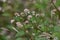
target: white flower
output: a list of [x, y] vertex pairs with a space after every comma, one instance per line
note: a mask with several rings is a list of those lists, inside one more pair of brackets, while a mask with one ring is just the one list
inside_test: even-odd
[[60, 7], [58, 7], [59, 12], [60, 11]]
[[35, 15], [35, 11], [32, 11], [32, 15]]
[[36, 14], [36, 17], [40, 16], [40, 14]]
[[0, 7], [0, 11], [2, 11], [2, 7]]
[[55, 12], [53, 11], [51, 11], [51, 16], [55, 14]]
[[24, 11], [26, 13], [30, 13], [29, 9], [25, 8]]
[[57, 9], [53, 9], [52, 11], [51, 9], [51, 16], [53, 16], [55, 14], [56, 10]]
[[22, 12], [21, 11], [20, 16], [24, 16], [23, 17], [26, 15]]
[[32, 11], [32, 13], [35, 13], [35, 11]]
[[15, 15], [16, 16], [20, 16], [20, 14], [16, 12]]
[[56, 9], [51, 10], [54, 12], [56, 12]]
[[6, 2], [8, 0], [3, 0], [1, 1]]
[[9, 22], [13, 23], [15, 20], [13, 19]]
[[22, 28], [23, 26], [20, 22], [16, 22], [17, 27]]
[[27, 20], [23, 23], [29, 23], [29, 21]]
[[32, 17], [32, 15], [28, 15], [27, 19], [30, 20]]
[[35, 36], [35, 33], [32, 33], [33, 36]]
[[44, 13], [40, 13], [42, 14], [40, 15], [44, 17], [46, 15]]
[[28, 30], [26, 30], [26, 33], [28, 33]]
[[56, 37], [52, 40], [59, 40], [58, 37]]

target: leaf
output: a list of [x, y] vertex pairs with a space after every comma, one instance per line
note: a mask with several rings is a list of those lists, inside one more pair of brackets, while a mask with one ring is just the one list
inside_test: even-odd
[[35, 40], [48, 40], [44, 37], [36, 37]]
[[35, 7], [38, 9], [42, 8], [41, 7], [41, 5], [37, 3], [36, 2]]
[[59, 26], [55, 26], [54, 28], [54, 32], [60, 32], [60, 27]]
[[56, 0], [56, 6], [60, 6], [60, 0]]
[[15, 40], [22, 40], [22, 38], [18, 38]]
[[33, 16], [30, 20], [30, 22], [36, 21], [36, 18]]
[[27, 28], [31, 28], [33, 26], [31, 24], [27, 24], [23, 26], [26, 28], [27, 30]]
[[56, 37], [60, 40], [60, 32], [54, 32], [52, 36]]
[[18, 17], [14, 17], [15, 20], [18, 21], [22, 22], [23, 20], [23, 18], [16, 16]]
[[11, 15], [8, 13], [4, 13], [1, 15], [9, 17]]
[[0, 35], [0, 40], [6, 40], [6, 37], [2, 35]]
[[21, 30], [21, 31], [16, 34], [16, 37], [22, 36], [26, 33], [25, 32]]
[[48, 27], [44, 25], [42, 25], [41, 28], [42, 31], [46, 32], [50, 31], [49, 27]]

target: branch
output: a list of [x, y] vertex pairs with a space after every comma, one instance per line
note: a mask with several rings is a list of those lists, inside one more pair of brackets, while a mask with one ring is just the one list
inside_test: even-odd
[[55, 8], [58, 12], [59, 14], [60, 12], [60, 11], [53, 2], [53, 0], [51, 0], [51, 2]]

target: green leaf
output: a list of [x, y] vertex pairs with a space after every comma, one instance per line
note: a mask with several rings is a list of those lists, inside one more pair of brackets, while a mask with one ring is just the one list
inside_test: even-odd
[[30, 20], [30, 22], [36, 21], [36, 17], [33, 16]]
[[60, 40], [60, 32], [54, 32], [52, 36], [56, 37]]
[[16, 35], [16, 37], [22, 36], [26, 33], [25, 32], [21, 30], [22, 31], [19, 31]]
[[23, 22], [21, 21], [23, 21], [23, 17], [22, 19], [19, 15], [19, 18], [18, 16], [13, 18], [17, 21]]
[[18, 38], [15, 40], [22, 40], [22, 38]]
[[48, 27], [44, 25], [42, 25], [41, 28], [42, 31], [46, 32], [50, 31], [49, 27]]
[[27, 28], [31, 28], [32, 26], [32, 24], [25, 24], [24, 26], [27, 30]]
[[60, 0], [56, 0], [56, 6], [60, 6]]
[[6, 40], [6, 36], [0, 35], [0, 40]]
[[44, 37], [35, 37], [35, 40], [48, 40]]
[[41, 5], [37, 3], [36, 2], [35, 7], [38, 9], [42, 8], [41, 7]]
[[60, 32], [60, 27], [59, 26], [55, 26], [54, 28], [54, 32]]
[[11, 15], [8, 13], [4, 13], [1, 15], [9, 17]]

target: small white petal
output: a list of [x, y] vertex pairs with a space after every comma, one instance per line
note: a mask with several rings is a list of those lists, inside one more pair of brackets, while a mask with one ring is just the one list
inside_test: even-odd
[[8, 0], [3, 0], [1, 1], [6, 2]]
[[35, 36], [35, 33], [32, 33], [33, 36]]
[[15, 20], [13, 19], [9, 22], [13, 23]]
[[35, 11], [32, 11], [32, 15], [35, 15]]
[[58, 37], [56, 37], [52, 40], [59, 40]]
[[58, 7], [59, 12], [60, 11], [60, 7]]
[[27, 20], [23, 23], [29, 23], [29, 21]]
[[15, 15], [16, 16], [20, 16], [20, 14], [16, 12]]
[[17, 27], [22, 28], [23, 26], [20, 22], [16, 22]]
[[26, 33], [28, 33], [28, 30], [26, 30]]
[[25, 8], [24, 11], [26, 14], [31, 12], [28, 10], [30, 9]]
[[27, 19], [30, 20], [31, 17], [32, 19], [32, 15], [28, 15]]
[[36, 17], [40, 16], [40, 14], [36, 14]]
[[2, 11], [2, 7], [0, 7], [0, 11]]

